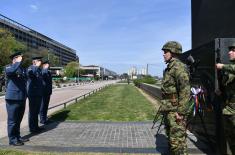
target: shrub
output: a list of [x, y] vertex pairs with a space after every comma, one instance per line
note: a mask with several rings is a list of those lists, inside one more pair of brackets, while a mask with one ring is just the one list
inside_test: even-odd
[[144, 78], [137, 79], [133, 81], [135, 85], [135, 86], [139, 87], [140, 83], [154, 84], [156, 83], [156, 80], [152, 77], [148, 75], [149, 76], [142, 77]]

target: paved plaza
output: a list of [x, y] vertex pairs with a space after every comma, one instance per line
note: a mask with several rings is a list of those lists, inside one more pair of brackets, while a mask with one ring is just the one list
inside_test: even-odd
[[[59, 152], [98, 152], [121, 153], [149, 153], [164, 154], [168, 152], [167, 143], [163, 128], [162, 128], [160, 133], [156, 138], [155, 136], [157, 128], [151, 130], [152, 122], [128, 122], [124, 123], [122, 122], [118, 123], [108, 122], [53, 122], [46, 126], [43, 126], [47, 129], [40, 134], [34, 135], [29, 133], [27, 128], [22, 128], [22, 136], [30, 138], [30, 141], [25, 143], [25, 145], [20, 147], [16, 147], [8, 146], [8, 141], [7, 137], [0, 139], [0, 148], [15, 148], [25, 150], [36, 151]], [[188, 133], [188, 145], [190, 154], [212, 154], [207, 145], [203, 142], [199, 140], [190, 133]]]
[[[83, 85], [79, 85], [64, 87], [58, 89], [54, 89], [53, 92], [53, 94], [51, 96], [49, 107], [51, 107], [67, 101], [68, 100], [70, 100], [75, 97], [82, 96], [85, 94], [86, 94], [95, 90], [114, 83], [117, 82], [112, 80], [113, 81], [105, 81], [92, 83], [88, 83]], [[0, 98], [0, 138], [5, 137], [7, 134], [7, 114], [5, 101], [5, 97], [3, 96], [1, 97]], [[28, 126], [28, 100], [27, 100], [25, 112], [21, 125], [23, 128], [27, 126]], [[49, 115], [61, 109], [63, 109], [63, 106], [60, 106], [49, 110], [48, 113]], [[74, 101], [70, 102], [73, 103]]]

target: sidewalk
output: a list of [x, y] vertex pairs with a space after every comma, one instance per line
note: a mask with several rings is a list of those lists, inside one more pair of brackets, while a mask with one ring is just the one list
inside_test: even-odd
[[[125, 123], [99, 122], [54, 122], [44, 127], [45, 127], [46, 131], [42, 133], [35, 135], [30, 134], [27, 128], [22, 129], [22, 136], [30, 138], [29, 142], [25, 143], [25, 145], [20, 147], [12, 147], [8, 146], [8, 139], [5, 137], [0, 140], [0, 148], [15, 148], [23, 150], [39, 151], [56, 152], [98, 152], [121, 153], [151, 153], [162, 154], [167, 152], [167, 142], [166, 138], [164, 134], [164, 130], [162, 129], [160, 134], [155, 138], [156, 129], [151, 130], [152, 122], [129, 122]], [[188, 141], [188, 149], [190, 154], [209, 154], [209, 150], [207, 145], [201, 141], [196, 139], [193, 135], [189, 133], [187, 143]]]
[[[112, 81], [103, 81], [105, 82], [100, 82], [89, 84], [82, 85], [78, 85], [60, 88], [53, 90], [53, 94], [52, 94], [49, 107], [57, 105], [63, 102], [73, 98], [76, 97], [81, 96], [101, 87], [103, 87], [106, 85], [112, 84], [114, 82]], [[7, 113], [6, 109], [5, 100], [4, 96], [2, 97], [0, 97], [0, 138], [5, 137], [7, 134]], [[28, 101], [27, 99], [25, 113], [23, 119], [21, 123], [21, 127], [25, 127], [28, 126]], [[48, 111], [49, 116], [52, 113], [61, 109], [63, 109], [63, 106], [59, 106]]]

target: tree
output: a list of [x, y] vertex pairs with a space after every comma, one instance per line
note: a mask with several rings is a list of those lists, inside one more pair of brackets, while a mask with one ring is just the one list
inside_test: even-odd
[[73, 61], [69, 63], [68, 63], [65, 68], [65, 76], [70, 78], [73, 77], [77, 77], [78, 75], [78, 71], [79, 63], [74, 61]]
[[47, 59], [49, 59], [50, 63], [50, 66], [59, 66], [59, 57], [52, 53], [53, 52], [48, 52], [50, 51], [46, 48], [42, 47], [38, 47], [37, 49], [32, 48], [28, 48], [27, 52], [24, 53], [24, 61], [23, 66], [28, 67], [31, 63], [32, 62], [31, 58], [34, 56], [42, 56], [44, 60]]
[[4, 66], [10, 63], [12, 61], [9, 58], [9, 57], [13, 52], [14, 51], [19, 50], [23, 52], [26, 50], [26, 46], [22, 43], [17, 41], [16, 40], [10, 32], [4, 29], [2, 29], [0, 28], [0, 58], [0, 72], [2, 72]]
[[121, 76], [121, 78], [128, 79], [129, 77], [127, 73], [123, 73]]
[[9, 58], [10, 55], [15, 51], [21, 51], [23, 54], [23, 65], [24, 67], [28, 67], [32, 62], [32, 57], [38, 55], [43, 57], [46, 59], [50, 59], [51, 66], [59, 66], [59, 57], [54, 54], [47, 49], [48, 48], [40, 47], [36, 49], [28, 47], [22, 42], [17, 41], [12, 34], [8, 31], [4, 29], [0, 28], [0, 69], [0, 73], [2, 73], [2, 71], [5, 65], [9, 64], [11, 61]]
[[59, 57], [52, 53], [49, 53], [48, 56], [48, 58], [50, 62], [51, 66], [59, 66], [60, 64]]
[[[79, 75], [82, 75], [86, 73], [84, 69], [79, 68]], [[80, 65], [79, 64], [79, 66], [80, 66]]]

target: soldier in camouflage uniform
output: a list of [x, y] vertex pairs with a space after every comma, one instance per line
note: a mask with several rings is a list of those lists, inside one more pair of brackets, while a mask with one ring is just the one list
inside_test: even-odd
[[234, 43], [229, 46], [229, 51], [228, 53], [229, 59], [231, 62], [231, 64], [222, 64], [220, 63], [216, 64], [216, 68], [219, 70], [225, 71], [225, 75], [223, 79], [223, 83], [225, 87], [226, 97], [227, 97], [223, 110], [223, 118], [225, 133], [225, 137], [231, 151], [231, 153], [229, 153], [229, 151], [226, 152], [229, 154], [231, 154], [235, 155], [235, 43]]
[[182, 53], [182, 45], [175, 41], [169, 41], [162, 47], [164, 60], [167, 65], [166, 69], [164, 71], [162, 83], [162, 99], [161, 103], [162, 103], [160, 112], [161, 112], [166, 116], [164, 121], [166, 134], [168, 138], [168, 142], [170, 147], [170, 154], [176, 155], [187, 154], [187, 149], [186, 136], [187, 138], [186, 129], [186, 104], [190, 97], [190, 92], [189, 75], [188, 71], [186, 67], [177, 57], [178, 55]]

